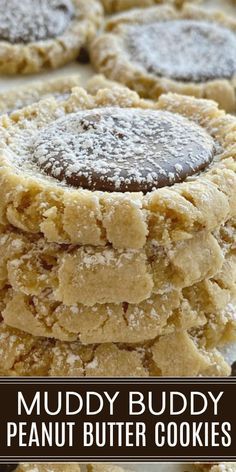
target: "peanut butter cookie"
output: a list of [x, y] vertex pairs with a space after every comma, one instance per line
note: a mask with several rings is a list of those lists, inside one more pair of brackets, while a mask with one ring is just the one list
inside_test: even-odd
[[162, 96], [156, 104], [143, 101], [133, 92], [120, 88], [100, 90], [96, 96], [87, 95], [83, 89], [74, 90], [68, 100], [59, 103], [54, 99], [49, 99], [0, 119], [1, 128], [0, 171], [0, 223], [5, 227], [10, 224], [26, 233], [42, 233], [47, 240], [59, 243], [100, 246], [110, 244], [117, 249], [141, 249], [150, 241], [162, 246], [179, 241], [188, 240], [202, 231], [213, 232], [235, 215], [236, 202], [235, 183], [235, 129], [236, 119], [218, 110], [214, 102], [171, 94]]
[[[9, 469], [9, 470], [14, 470], [17, 472], [80, 472], [81, 468], [80, 469], [80, 464], [72, 463], [54, 464], [56, 463], [40, 464], [28, 464], [22, 463], [15, 469]], [[87, 472], [131, 472], [122, 467], [112, 464], [87, 464], [86, 467]], [[7, 470], [2, 471], [7, 472]]]
[[[102, 2], [107, 13], [111, 13], [118, 12], [124, 10], [128, 10], [132, 8], [143, 7], [141, 8], [148, 7], [158, 4], [164, 4], [162, 3], [173, 5], [179, 8], [180, 7], [187, 1], [185, 0], [102, 0]], [[199, 0], [194, 0], [197, 1]]]
[[[184, 242], [162, 248], [150, 246], [147, 252], [129, 251], [117, 252], [110, 248], [74, 247], [45, 242], [43, 238], [30, 237], [14, 231], [4, 232], [0, 238], [0, 263], [1, 308], [4, 319], [8, 325], [28, 332], [36, 336], [54, 337], [66, 341], [78, 339], [85, 343], [104, 342], [139, 342], [154, 338], [161, 334], [183, 328], [187, 329], [203, 326], [207, 342], [215, 345], [225, 337], [225, 342], [231, 339], [235, 330], [234, 311], [229, 310], [226, 317], [225, 310], [236, 295], [236, 277], [235, 242], [234, 227], [225, 225], [223, 234], [210, 235], [202, 234]], [[143, 291], [147, 281], [151, 282], [151, 294]], [[145, 259], [144, 266], [136, 264], [140, 257]], [[69, 258], [69, 267], [63, 263]], [[188, 260], [194, 261], [190, 266]]]
[[195, 96], [199, 98], [208, 98], [216, 100], [222, 108], [231, 112], [236, 110], [236, 21], [219, 11], [212, 11], [189, 4], [185, 4], [181, 10], [169, 5], [159, 5], [146, 9], [135, 10], [130, 12], [112, 17], [106, 24], [106, 31], [95, 39], [91, 46], [91, 59], [97, 70], [104, 73], [107, 77], [127, 85], [144, 97], [157, 99], [161, 94], [170, 91]]
[[204, 472], [235, 472], [236, 470], [236, 463], [232, 463], [226, 462], [228, 463], [212, 464], [197, 464], [196, 467], [200, 470]]
[[[67, 98], [51, 97], [0, 118], [0, 184], [0, 266], [1, 310], [5, 325], [10, 326], [32, 343], [36, 342], [40, 353], [47, 342], [51, 347], [42, 360], [43, 375], [53, 375], [54, 368], [50, 367], [54, 350], [81, 348], [85, 342], [88, 353], [97, 344], [100, 353], [108, 351], [110, 356], [125, 357], [125, 370], [131, 361], [133, 373], [167, 375], [177, 371], [181, 375], [217, 375], [216, 370], [222, 371], [222, 359], [216, 350], [219, 345], [235, 338], [235, 317], [232, 309], [236, 288], [235, 224], [236, 206], [236, 171], [235, 157], [236, 119], [219, 110], [214, 102], [174, 94], [162, 95], [156, 103], [144, 100], [125, 87], [112, 84], [108, 88], [96, 90], [93, 96], [81, 88], [74, 88]], [[186, 346], [185, 361], [189, 355], [189, 363], [175, 360], [169, 365], [170, 354], [165, 358], [165, 338], [176, 355], [178, 337]], [[139, 357], [140, 345], [150, 360], [149, 368]], [[19, 372], [27, 371], [30, 355], [20, 363]], [[108, 368], [104, 354], [98, 372], [106, 372]], [[114, 360], [118, 376], [127, 373], [119, 365]], [[200, 360], [211, 359], [203, 367]], [[81, 373], [87, 375], [82, 362]]]
[[18, 465], [16, 469], [12, 469], [12, 471], [19, 472], [80, 472], [81, 470], [80, 465], [75, 463], [64, 463], [60, 464], [50, 463], [41, 464], [29, 463], [22, 463]]
[[0, 73], [15, 74], [19, 73], [23, 74], [36, 73], [44, 69], [52, 68], [54, 69], [73, 60], [78, 56], [80, 51], [94, 36], [102, 21], [103, 15], [102, 8], [100, 2], [96, 0], [25, 0], [20, 2], [17, 0], [0, 0]]
[[143, 377], [154, 376], [219, 376], [230, 375], [231, 369], [216, 348], [207, 349], [199, 345], [199, 341], [185, 330], [158, 337], [151, 342], [136, 344], [112, 343], [84, 345], [77, 341], [71, 343], [52, 340], [32, 336], [23, 332], [8, 327], [1, 322], [0, 329], [0, 374], [6, 376], [76, 376], [80, 377], [87, 376]]
[[39, 101], [48, 97], [53, 96], [60, 101], [65, 99], [71, 91], [72, 88], [80, 85], [80, 75], [71, 75], [45, 81], [40, 81], [33, 83], [25, 85], [19, 86], [16, 88], [5, 91], [0, 93], [0, 113], [10, 113], [14, 111], [22, 108]]

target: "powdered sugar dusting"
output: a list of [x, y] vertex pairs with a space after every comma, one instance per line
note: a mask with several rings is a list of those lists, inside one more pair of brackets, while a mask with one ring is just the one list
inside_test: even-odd
[[119, 191], [147, 191], [185, 180], [187, 176], [193, 175], [206, 167], [212, 161], [214, 154], [214, 141], [201, 127], [179, 115], [164, 111], [157, 110], [125, 109], [115, 108], [100, 108], [87, 111], [83, 110], [59, 119], [44, 129], [38, 132], [28, 145], [27, 156], [23, 158], [22, 164], [31, 165], [34, 169], [72, 186], [96, 190]]
[[73, 3], [69, 0], [0, 0], [0, 40], [5, 40], [14, 43], [26, 43], [53, 38], [63, 33], [73, 16], [74, 10]]
[[132, 59], [145, 67], [148, 72], [153, 73], [158, 76], [163, 76], [177, 80], [198, 82], [220, 78], [232, 78], [236, 72], [236, 34], [232, 31], [214, 22], [182, 19], [156, 22], [147, 24], [124, 25], [123, 28], [125, 35], [125, 42]]

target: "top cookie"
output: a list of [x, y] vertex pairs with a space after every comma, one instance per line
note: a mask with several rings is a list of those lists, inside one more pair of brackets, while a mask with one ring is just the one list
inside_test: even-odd
[[67, 100], [59, 102], [52, 98], [1, 118], [0, 183], [0, 218], [3, 225], [11, 224], [24, 231], [35, 233], [42, 232], [51, 242], [102, 245], [109, 243], [118, 248], [139, 248], [144, 246], [147, 238], [166, 244], [172, 240], [187, 239], [201, 229], [214, 230], [235, 213], [235, 171], [234, 152], [236, 119], [219, 111], [214, 103], [176, 95], [162, 96], [156, 104], [141, 100], [135, 93], [123, 88], [103, 89], [94, 96], [89, 95], [82, 89], [76, 88]]
[[72, 60], [78, 56], [80, 51], [94, 35], [102, 20], [102, 8], [100, 4], [97, 0], [23, 0], [19, 2], [18, 0], [0, 0], [0, 73], [34, 73], [46, 68], [56, 68]]
[[236, 109], [235, 93], [236, 73], [236, 22], [218, 12], [212, 12], [187, 4], [180, 10], [170, 6], [162, 5], [144, 10], [135, 10], [108, 20], [106, 28], [107, 32], [95, 39], [91, 48], [91, 57], [96, 68], [112, 79], [117, 80], [129, 86], [145, 97], [156, 98], [163, 92], [172, 91], [192, 95], [199, 97], [216, 99], [223, 108], [231, 111]]

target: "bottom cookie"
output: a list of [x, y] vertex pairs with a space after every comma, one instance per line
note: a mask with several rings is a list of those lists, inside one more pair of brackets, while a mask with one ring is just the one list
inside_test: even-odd
[[[46, 464], [37, 464], [33, 463], [29, 464], [23, 463], [18, 465], [2, 464], [0, 467], [0, 472], [67, 472], [81, 472], [80, 464], [77, 463], [57, 464], [50, 463]], [[236, 463], [221, 463], [219, 464], [196, 464], [195, 467], [197, 469], [204, 472], [236, 472]], [[125, 468], [119, 466], [111, 464], [87, 464], [84, 468], [88, 472], [130, 472]], [[162, 464], [156, 464], [156, 471], [158, 472], [159, 468], [161, 468]], [[148, 466], [144, 464], [142, 469], [147, 470]], [[186, 468], [189, 467], [187, 463]], [[132, 463], [131, 466], [132, 469]]]
[[131, 377], [166, 376], [225, 376], [230, 375], [231, 369], [217, 349], [207, 349], [201, 346], [200, 337], [193, 337], [186, 331], [180, 331], [159, 337], [150, 342], [139, 344], [131, 344], [111, 343], [84, 345], [77, 341], [71, 343], [34, 337], [22, 332], [8, 327], [2, 322], [0, 326], [0, 375], [5, 376], [74, 376], [78, 377], [91, 376]]
[[236, 463], [222, 463], [218, 464], [198, 464], [196, 465], [197, 469], [203, 472], [235, 472], [236, 470]]

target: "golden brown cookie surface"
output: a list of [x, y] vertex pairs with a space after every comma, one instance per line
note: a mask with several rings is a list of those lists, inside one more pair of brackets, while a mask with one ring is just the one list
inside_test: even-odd
[[122, 11], [123, 10], [128, 10], [132, 8], [143, 7], [141, 8], [148, 7], [149, 7], [156, 4], [168, 3], [172, 5], [176, 5], [178, 7], [182, 7], [182, 6], [185, 2], [185, 0], [102, 0], [103, 6], [104, 4], [105, 11], [109, 13]]
[[[213, 103], [175, 95], [162, 96], [156, 105], [139, 99], [135, 93], [123, 88], [101, 90], [96, 96], [87, 95], [82, 89], [76, 89], [66, 101], [59, 103], [52, 99], [13, 114], [8, 119], [2, 118], [2, 139], [0, 180], [1, 185], [0, 220], [3, 225], [9, 223], [21, 230], [32, 233], [44, 233], [45, 237], [51, 241], [62, 243], [90, 244], [100, 246], [110, 243], [115, 247], [137, 249], [144, 246], [148, 239], [155, 240], [164, 245], [173, 240], [189, 239], [198, 231], [202, 229], [209, 231], [216, 229], [235, 213], [235, 167], [233, 146], [235, 118], [223, 114]], [[167, 145], [167, 153], [172, 153], [177, 177], [182, 168], [178, 161], [182, 159], [191, 167], [196, 156], [185, 158], [187, 153], [191, 155], [192, 135], [187, 138], [187, 132], [193, 129], [194, 143], [199, 136], [196, 149], [200, 149], [201, 162], [212, 160], [213, 147], [217, 145], [217, 151], [210, 165], [205, 170], [169, 187], [156, 188], [145, 195], [143, 191], [129, 192], [88, 190], [82, 187], [76, 189], [52, 177], [48, 177], [32, 160], [35, 150], [35, 143], [39, 143], [43, 136], [47, 136], [47, 130], [55, 129], [63, 123], [69, 123], [76, 116], [97, 110], [111, 109], [111, 105], [114, 112], [117, 108], [127, 122], [130, 115], [143, 114], [157, 117], [163, 116], [168, 118], [172, 133], [174, 127], [186, 127], [185, 141], [176, 146]], [[79, 149], [84, 146], [83, 152], [87, 153], [90, 146], [96, 154], [97, 132], [82, 132], [79, 124], [80, 133], [75, 133], [71, 144], [71, 136], [62, 128], [57, 138], [55, 131], [48, 142], [45, 138], [40, 151], [41, 165], [45, 155], [45, 166], [47, 165], [48, 155], [47, 146], [54, 146], [56, 156], [61, 145], [73, 150], [79, 141]], [[131, 133], [129, 145], [138, 159], [145, 163], [143, 153], [139, 156], [139, 137]], [[120, 137], [115, 137], [118, 143], [117, 159], [123, 161], [123, 154], [128, 146]], [[160, 132], [154, 146], [166, 147], [165, 138]], [[71, 152], [71, 160], [76, 159], [76, 153]], [[96, 168], [96, 160], [91, 160], [90, 164]], [[106, 164], [105, 169], [109, 176], [110, 169]], [[117, 160], [114, 169], [120, 168]], [[145, 171], [147, 177], [149, 162]], [[146, 130], [152, 134], [152, 128]], [[93, 138], [86, 140], [86, 135]], [[184, 158], [183, 149], [187, 151]], [[194, 166], [199, 164], [197, 158]], [[49, 160], [48, 165], [50, 170], [51, 164]]]
[[98, 71], [103, 73], [109, 78], [122, 83], [137, 91], [141, 96], [156, 99], [163, 93], [170, 91], [195, 96], [199, 98], [210, 98], [216, 100], [221, 107], [229, 111], [235, 111], [236, 107], [235, 85], [236, 69], [235, 53], [236, 47], [236, 22], [219, 11], [212, 11], [187, 3], [181, 10], [169, 5], [159, 5], [144, 10], [138, 9], [112, 17], [106, 24], [106, 32], [97, 37], [91, 47], [91, 59]]
[[24, 74], [35, 73], [45, 69], [56, 68], [69, 62], [76, 58], [83, 47], [87, 46], [87, 44], [95, 34], [102, 21], [103, 15], [101, 4], [96, 0], [55, 0], [51, 1], [47, 0], [24, 0], [24, 2], [19, 2], [16, 0], [1, 0], [0, 5], [0, 72], [8, 74], [16, 74], [20, 73]]
[[[2, 323], [0, 327], [0, 369], [1, 375], [10, 376], [74, 376], [78, 377], [89, 376], [133, 377], [164, 376], [215, 376], [230, 375], [230, 368], [216, 348], [207, 349], [199, 345], [199, 341], [193, 337], [185, 330], [160, 337], [153, 341], [148, 343], [131, 344], [127, 343], [112, 343], [84, 345], [77, 341], [71, 343], [51, 340], [32, 336], [15, 329], [8, 328]], [[165, 355], [168, 345], [168, 356]]]

